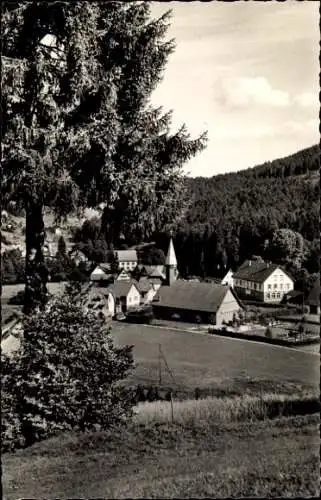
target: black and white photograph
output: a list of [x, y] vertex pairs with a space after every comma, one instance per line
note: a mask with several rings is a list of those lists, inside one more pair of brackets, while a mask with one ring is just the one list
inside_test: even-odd
[[314, 498], [320, 496], [320, 84], [320, 2], [316, 0], [109, 1], [69, 0], [29, 1], [1, 1], [1, 436], [2, 496], [3, 500], [46, 499]]

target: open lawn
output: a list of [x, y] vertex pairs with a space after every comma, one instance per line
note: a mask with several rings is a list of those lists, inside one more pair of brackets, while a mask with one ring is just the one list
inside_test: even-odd
[[3, 490], [6, 500], [21, 498], [216, 498], [241, 497], [318, 497], [320, 492], [319, 474], [320, 470], [318, 416], [282, 418], [273, 420], [231, 423], [183, 425], [177, 423], [141, 426], [134, 424], [124, 429], [84, 434], [66, 434], [2, 457]]
[[[164, 354], [177, 386], [189, 388], [219, 386], [224, 380], [241, 379], [263, 379], [278, 383], [288, 382], [300, 385], [308, 385], [318, 387], [319, 381], [319, 365], [320, 359], [318, 355], [293, 349], [255, 342], [221, 337], [205, 334], [180, 331], [148, 326], [113, 322], [112, 333], [116, 343], [121, 345], [128, 344], [134, 344], [134, 356], [137, 366], [135, 372], [129, 377], [133, 383], [152, 384], [159, 384], [159, 343]], [[162, 360], [161, 372], [163, 385], [175, 386]]]
[[[1, 303], [6, 303], [9, 299], [15, 295], [20, 291], [24, 291], [25, 286], [24, 282], [19, 284], [7, 285], [3, 285], [2, 287], [1, 298]], [[47, 285], [48, 291], [53, 294], [58, 294], [62, 292], [63, 292], [66, 282], [50, 283], [50, 281]]]

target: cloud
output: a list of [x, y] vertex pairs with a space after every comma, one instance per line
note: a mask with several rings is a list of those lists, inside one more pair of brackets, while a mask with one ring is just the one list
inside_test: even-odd
[[287, 107], [290, 103], [290, 97], [288, 92], [273, 88], [267, 78], [261, 76], [253, 78], [243, 77], [236, 77], [226, 78], [220, 81], [218, 87], [218, 99], [224, 105], [229, 107], [244, 108], [252, 104], [276, 107]]
[[253, 126], [248, 125], [245, 127], [240, 124], [231, 123], [230, 125], [218, 126], [213, 132], [213, 137], [217, 139], [237, 139], [246, 138], [259, 139], [265, 137], [273, 137], [277, 134], [275, 128], [271, 125], [262, 123], [256, 126], [252, 125]]
[[305, 108], [318, 107], [319, 105], [319, 97], [317, 92], [313, 93], [311, 92], [303, 92], [295, 97], [294, 99], [295, 103], [301, 107]]
[[291, 135], [298, 136], [307, 135], [312, 138], [315, 134], [316, 138], [319, 130], [319, 120], [316, 118], [302, 121], [289, 120], [285, 121], [280, 128], [283, 132], [283, 134], [288, 136]]

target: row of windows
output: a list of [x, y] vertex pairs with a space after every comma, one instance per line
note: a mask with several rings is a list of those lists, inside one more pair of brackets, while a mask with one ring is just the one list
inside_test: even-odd
[[136, 263], [134, 262], [123, 262], [118, 265], [122, 268], [127, 269], [132, 269], [136, 267]]
[[[274, 283], [273, 288], [275, 289], [280, 288], [280, 290], [283, 290], [283, 283], [278, 284]], [[288, 282], [284, 287], [285, 289], [289, 289], [290, 288], [290, 284]], [[268, 284], [268, 289], [270, 290], [272, 289], [272, 285], [270, 284]]]
[[271, 299], [279, 298], [277, 299], [281, 298], [281, 294], [278, 292], [276, 293], [270, 293], [272, 294], [268, 293], [266, 294], [266, 298], [268, 299], [273, 298]]
[[260, 290], [262, 287], [262, 285], [260, 284], [249, 282], [242, 280], [235, 280], [235, 285], [244, 286], [246, 287], [247, 285], [249, 288], [253, 288], [255, 290]]
[[[237, 287], [237, 285], [246, 287], [251, 288], [255, 290], [262, 290], [263, 285], [255, 283], [243, 281], [244, 280], [235, 280], [235, 284]], [[281, 284], [275, 283], [273, 285], [274, 290], [279, 288], [280, 290], [287, 289], [287, 291], [290, 287], [289, 283], [286, 284], [280, 283]], [[272, 288], [272, 284], [268, 284], [268, 289], [271, 290]]]
[[128, 302], [131, 303], [131, 302], [135, 303], [140, 301], [140, 298], [137, 296], [132, 296], [134, 297], [129, 296], [128, 298]]

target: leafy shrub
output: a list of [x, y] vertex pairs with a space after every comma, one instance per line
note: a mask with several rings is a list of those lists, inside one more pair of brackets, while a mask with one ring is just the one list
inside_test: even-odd
[[3, 451], [17, 447], [26, 446], [64, 430], [75, 429], [82, 430], [104, 428], [126, 421], [132, 414], [133, 399], [130, 391], [121, 386], [117, 383], [125, 378], [133, 365], [132, 346], [114, 347], [109, 329], [105, 327], [104, 321], [91, 311], [85, 312], [70, 287], [63, 296], [52, 300], [44, 311], [36, 313], [24, 320], [24, 332], [20, 348], [2, 363], [2, 390], [5, 400], [5, 406], [2, 410], [2, 447]]
[[273, 331], [270, 327], [268, 327], [265, 332], [265, 337], [271, 339], [275, 338], [275, 334], [274, 336]]

